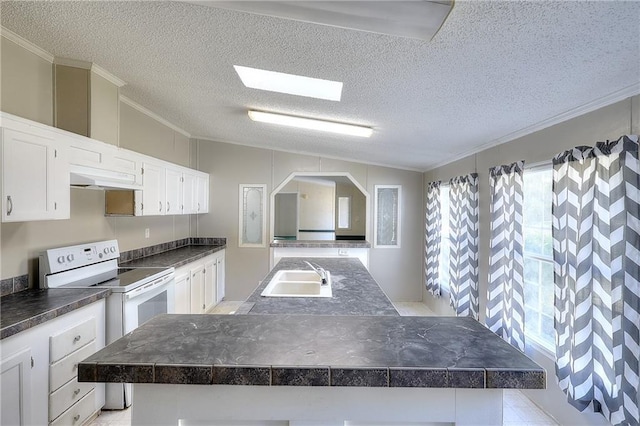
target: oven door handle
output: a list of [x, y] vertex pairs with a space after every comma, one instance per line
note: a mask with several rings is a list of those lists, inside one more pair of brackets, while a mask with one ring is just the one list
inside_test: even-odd
[[168, 274], [163, 277], [159, 278], [148, 284], [139, 287], [129, 292], [125, 293], [125, 299], [128, 300], [141, 296], [151, 291], [158, 290], [167, 285], [171, 282], [173, 278], [173, 274]]

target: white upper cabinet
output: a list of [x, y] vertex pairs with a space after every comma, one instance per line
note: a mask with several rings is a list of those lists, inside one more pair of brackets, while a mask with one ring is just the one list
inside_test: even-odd
[[170, 215], [174, 215], [183, 214], [183, 174], [181, 170], [168, 167], [165, 172], [166, 180], [166, 199], [165, 214]]
[[19, 123], [13, 128], [5, 127], [13, 121], [4, 119], [3, 123], [1, 156], [2, 172], [2, 222], [11, 222], [62, 219], [69, 219], [70, 213], [69, 170], [66, 145], [41, 129], [24, 126]]
[[200, 172], [197, 177], [196, 213], [209, 213], [209, 174]]
[[197, 174], [192, 171], [185, 171], [183, 174], [183, 214], [194, 214], [198, 213], [197, 208]]
[[142, 216], [160, 215], [164, 215], [166, 210], [166, 180], [165, 167], [153, 163], [143, 162], [143, 183]]

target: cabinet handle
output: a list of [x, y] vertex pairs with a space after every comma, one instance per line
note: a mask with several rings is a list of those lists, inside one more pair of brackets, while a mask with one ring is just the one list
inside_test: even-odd
[[162, 212], [162, 203], [160, 200], [159, 205], [159, 211]]
[[80, 415], [78, 414], [74, 416], [73, 419], [73, 423], [77, 422], [80, 418]]
[[167, 201], [167, 212], [171, 211], [170, 210], [170, 202]]
[[73, 392], [73, 395], [74, 397], [78, 395], [81, 391], [81, 389], [79, 388], [77, 389]]
[[197, 206], [197, 211], [200, 211], [200, 204], [198, 201]]
[[7, 196], [7, 216], [11, 215], [11, 214], [13, 210], [13, 202], [11, 196]]
[[81, 335], [78, 335], [74, 337], [73, 342], [74, 343], [76, 343], [81, 339]]
[[202, 274], [206, 274], [206, 269], [203, 269]]

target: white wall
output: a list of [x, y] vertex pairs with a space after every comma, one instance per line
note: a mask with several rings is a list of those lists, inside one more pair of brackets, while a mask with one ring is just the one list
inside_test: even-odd
[[325, 172], [348, 172], [370, 193], [373, 204], [373, 185], [378, 184], [400, 184], [403, 188], [402, 247], [395, 249], [370, 249], [370, 272], [390, 298], [395, 301], [420, 301], [422, 297], [422, 180], [421, 173], [317, 157], [241, 146], [204, 140], [198, 140], [197, 145], [197, 168], [211, 174], [211, 197], [210, 214], [198, 215], [193, 234], [199, 236], [218, 236], [227, 238], [226, 273], [226, 300], [243, 300], [250, 295], [262, 278], [268, 273], [269, 248], [238, 248], [238, 184], [266, 184], [268, 194], [294, 171]]
[[[636, 96], [584, 115], [517, 139], [511, 142], [494, 147], [425, 173], [424, 178], [425, 184], [437, 180], [446, 181], [450, 178], [475, 171], [479, 173], [479, 206], [480, 210], [479, 237], [479, 275], [480, 321], [484, 322], [485, 316], [489, 258], [489, 237], [490, 225], [488, 171], [490, 167], [525, 159], [525, 165], [549, 161], [559, 152], [580, 145], [593, 145], [598, 141], [613, 140], [625, 134], [638, 134], [640, 130], [640, 96]], [[527, 395], [541, 406], [562, 425], [594, 425], [607, 424], [601, 415], [582, 414], [566, 403], [566, 399], [555, 382], [554, 361], [533, 347], [527, 347], [527, 354], [547, 370], [548, 380], [546, 391], [527, 391]], [[452, 315], [453, 312], [444, 298], [437, 299], [423, 289], [423, 301], [435, 312], [441, 315]]]

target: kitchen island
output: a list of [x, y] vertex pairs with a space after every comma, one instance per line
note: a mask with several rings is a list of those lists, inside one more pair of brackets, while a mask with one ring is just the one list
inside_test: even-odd
[[[256, 300], [255, 293], [249, 299], [255, 301], [249, 315], [160, 315], [79, 364], [79, 381], [134, 383], [133, 424], [190, 424], [229, 424], [229, 419], [253, 425], [310, 425], [358, 425], [386, 422], [396, 425], [441, 422], [470, 425], [502, 423], [502, 388], [540, 389], [545, 387], [545, 370], [471, 318], [437, 317], [402, 317], [395, 315], [337, 314], [317, 315], [283, 312], [279, 314], [250, 314], [265, 300]], [[345, 275], [342, 285], [357, 288], [359, 280]], [[367, 272], [358, 274], [363, 281], [373, 280]], [[324, 267], [332, 259], [315, 259]], [[281, 264], [285, 269], [295, 265]], [[367, 305], [366, 294], [361, 303]]]

